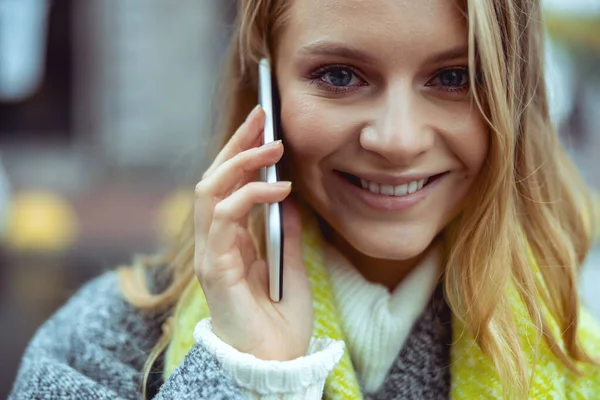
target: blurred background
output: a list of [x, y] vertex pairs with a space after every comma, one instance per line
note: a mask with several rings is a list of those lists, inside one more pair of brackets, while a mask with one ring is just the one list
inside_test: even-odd
[[[0, 399], [8, 395], [22, 352], [38, 326], [86, 281], [104, 271], [129, 262], [133, 254], [152, 251], [175, 232], [184, 215], [194, 185], [207, 161], [201, 156], [211, 146], [212, 102], [228, 37], [235, 14], [235, 0], [0, 0], [0, 327]], [[548, 79], [553, 120], [567, 148], [589, 184], [600, 190], [600, 4], [599, 0], [546, 0], [545, 5], [549, 39], [547, 45]], [[600, 249], [592, 251], [582, 277], [583, 300], [600, 317]]]

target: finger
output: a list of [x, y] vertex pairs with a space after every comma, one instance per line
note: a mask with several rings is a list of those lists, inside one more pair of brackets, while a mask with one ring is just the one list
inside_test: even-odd
[[236, 131], [231, 138], [219, 153], [207, 171], [204, 173], [203, 178], [209, 176], [222, 164], [240, 152], [259, 145], [261, 141], [261, 133], [264, 127], [265, 119], [265, 112], [258, 104], [250, 113], [245, 121]]
[[227, 198], [218, 203], [215, 209], [207, 240], [206, 254], [211, 260], [215, 260], [234, 251], [237, 244], [237, 230], [240, 220], [244, 219], [255, 204], [279, 202], [289, 195], [291, 188], [291, 182], [279, 182], [270, 184], [263, 182], [251, 182], [240, 189]]
[[259, 147], [250, 149], [237, 154], [218, 167], [215, 171], [202, 182], [201, 186], [214, 197], [221, 198], [227, 196], [238, 188], [243, 186], [255, 178], [257, 172], [261, 168], [273, 165], [280, 160], [283, 155], [283, 146], [281, 141], [275, 141]]
[[[198, 183], [195, 190], [195, 208], [194, 221], [197, 243], [201, 244], [208, 231], [213, 217], [212, 213], [215, 206], [220, 200], [252, 180], [256, 172], [260, 168], [275, 164], [283, 156], [283, 148], [280, 142], [274, 143], [245, 151], [238, 154], [223, 164], [210, 176]], [[197, 246], [197, 250], [201, 252], [202, 248]]]

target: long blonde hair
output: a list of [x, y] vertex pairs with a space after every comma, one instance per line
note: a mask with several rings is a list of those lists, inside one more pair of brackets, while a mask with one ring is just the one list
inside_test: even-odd
[[[448, 231], [449, 250], [444, 277], [447, 302], [452, 311], [465, 325], [480, 347], [494, 362], [505, 392], [513, 397], [527, 397], [531, 371], [520, 345], [518, 334], [506, 294], [507, 284], [513, 282], [527, 308], [533, 324], [561, 362], [577, 373], [576, 362], [596, 362], [585, 354], [577, 340], [579, 305], [576, 277], [591, 244], [591, 210], [585, 186], [561, 146], [550, 122], [542, 69], [543, 29], [539, 0], [465, 0], [463, 5], [469, 24], [469, 58], [471, 81], [477, 83], [473, 93], [475, 102], [488, 123], [490, 132], [490, 146], [487, 163], [461, 215]], [[219, 136], [221, 144], [225, 143], [255, 104], [257, 97], [256, 65], [259, 59], [267, 54], [273, 57], [273, 39], [283, 26], [291, 0], [241, 0], [221, 92], [223, 103]], [[122, 291], [129, 302], [142, 309], [164, 308], [177, 315], [177, 303], [181, 293], [195, 279], [193, 270], [194, 248], [193, 221], [191, 212], [181, 234], [169, 249], [157, 257], [120, 270]], [[145, 270], [161, 265], [172, 279], [167, 288], [158, 294], [150, 293], [144, 278]], [[170, 319], [166, 319], [162, 336], [149, 356], [144, 373], [144, 394], [150, 367], [171, 341]], [[553, 318], [560, 329], [560, 338], [550, 332], [548, 318]]]

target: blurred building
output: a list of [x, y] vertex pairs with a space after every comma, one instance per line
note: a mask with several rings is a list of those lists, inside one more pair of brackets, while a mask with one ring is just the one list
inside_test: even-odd
[[1, 343], [4, 361], [0, 367], [0, 398], [9, 391], [22, 350], [37, 326], [85, 280], [119, 264], [128, 262], [134, 253], [153, 250], [162, 238], [175, 230], [173, 219], [179, 218], [186, 203], [176, 191], [183, 186], [192, 191], [204, 163], [202, 155], [210, 144], [212, 100], [231, 21], [233, 2], [204, 0], [126, 0], [77, 1], [73, 0], [0, 0], [0, 45], [0, 87], [0, 158], [11, 187], [12, 203], [9, 209], [0, 201], [1, 211], [7, 211], [6, 234], [0, 257], [0, 325], [13, 327], [4, 331]]
[[[548, 74], [547, 79], [554, 119], [565, 145], [585, 179], [596, 192], [597, 199], [600, 200], [600, 158], [600, 115], [597, 111], [600, 104], [600, 76], [598, 72], [600, 65], [600, 2], [593, 0], [546, 0], [546, 24], [550, 35], [549, 46], [550, 50], [547, 56]], [[597, 289], [600, 279], [600, 248], [596, 247], [589, 256], [580, 278], [580, 290], [583, 301], [595, 315], [600, 316], [600, 295]]]

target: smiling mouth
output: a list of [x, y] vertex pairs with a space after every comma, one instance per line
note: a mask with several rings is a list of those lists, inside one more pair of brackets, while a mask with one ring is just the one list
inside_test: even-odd
[[393, 185], [381, 184], [376, 182], [368, 181], [351, 174], [339, 171], [336, 171], [340, 176], [348, 181], [355, 186], [372, 193], [387, 196], [400, 197], [415, 193], [439, 179], [448, 172], [433, 175], [425, 179], [418, 180], [400, 185]]

